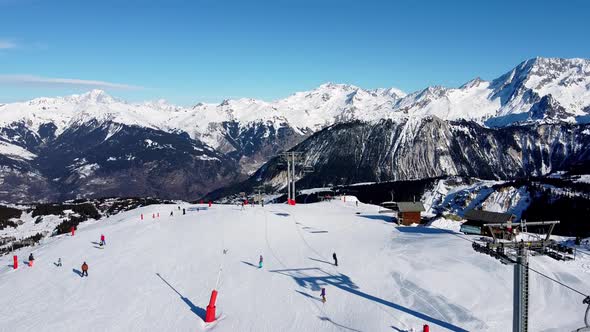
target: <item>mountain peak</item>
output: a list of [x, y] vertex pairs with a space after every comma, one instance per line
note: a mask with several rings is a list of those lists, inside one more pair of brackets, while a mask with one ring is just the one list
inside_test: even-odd
[[388, 88], [378, 88], [371, 91], [374, 92], [374, 93], [385, 96], [393, 97], [397, 99], [405, 97], [407, 94], [403, 91], [399, 89], [392, 87]]
[[322, 84], [316, 89], [314, 90], [323, 90], [327, 89], [332, 90], [338, 90], [336, 89], [348, 91], [349, 90], [356, 90], [360, 89], [359, 87], [349, 84], [348, 84], [328, 82], [323, 84]]
[[103, 90], [99, 89], [94, 89], [90, 91], [79, 95], [73, 95], [72, 98], [78, 102], [103, 103], [103, 104], [110, 103], [117, 101]]
[[477, 77], [467, 82], [460, 87], [460, 89], [468, 89], [470, 88], [479, 86], [484, 80], [479, 77]]

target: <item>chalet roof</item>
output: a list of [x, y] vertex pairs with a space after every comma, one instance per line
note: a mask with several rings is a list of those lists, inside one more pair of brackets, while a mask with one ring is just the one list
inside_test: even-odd
[[508, 213], [503, 213], [481, 210], [473, 210], [475, 209], [465, 212], [464, 217], [465, 219], [473, 221], [478, 221], [488, 223], [505, 223], [509, 221], [513, 216], [512, 214]]
[[397, 202], [397, 205], [400, 212], [420, 212], [425, 211], [425, 209], [422, 202]]

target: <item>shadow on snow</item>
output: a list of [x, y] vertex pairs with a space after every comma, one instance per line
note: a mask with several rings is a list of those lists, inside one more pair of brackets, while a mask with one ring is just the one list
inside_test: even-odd
[[331, 262], [326, 261], [318, 259], [317, 259], [310, 257], [308, 257], [308, 259], [319, 262], [331, 265], [335, 265]]
[[413, 234], [457, 234], [457, 233], [451, 230], [442, 229], [430, 227], [420, 226], [399, 226], [401, 227], [396, 227], [396, 230], [402, 233]]
[[361, 332], [362, 331], [358, 330], [351, 328], [345, 326], [337, 323], [333, 321], [328, 317], [326, 317], [318, 316], [318, 317], [320, 320], [329, 322], [338, 327], [349, 331]]
[[357, 215], [357, 217], [360, 217], [373, 220], [380, 220], [389, 223], [395, 223], [395, 218], [391, 216], [381, 215]]
[[167, 285], [177, 294], [178, 294], [183, 302], [189, 307], [191, 311], [204, 321], [205, 320], [206, 312], [204, 309], [195, 305], [187, 298], [182, 295], [158, 273], [155, 274]]
[[[452, 324], [400, 305], [360, 291], [358, 286], [346, 275], [342, 274], [334, 275], [328, 273], [319, 268], [297, 268], [293, 269], [272, 270], [268, 272], [278, 273], [293, 278], [300, 287], [307, 288], [313, 291], [320, 291], [323, 286], [330, 285], [338, 288], [342, 290], [366, 299], [389, 307], [413, 316], [419, 319], [435, 324], [452, 331], [457, 331], [466, 332], [468, 331]], [[324, 276], [310, 276], [307, 272], [320, 272]], [[307, 296], [309, 294], [302, 293]]]
[[244, 261], [240, 261], [243, 263], [252, 267], [259, 268], [258, 266], [249, 262]]

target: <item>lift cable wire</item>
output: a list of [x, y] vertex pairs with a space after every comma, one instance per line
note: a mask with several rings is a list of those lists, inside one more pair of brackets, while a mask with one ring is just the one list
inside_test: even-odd
[[[534, 269], [529, 266], [525, 266], [521, 263], [515, 262], [545, 278], [558, 284], [572, 291], [577, 293], [582, 296], [586, 298], [590, 297], [590, 295], [588, 295], [570, 286], [539, 271]], [[428, 226], [431, 227], [441, 230], [442, 230], [448, 233], [466, 241], [477, 244], [477, 242], [470, 239], [466, 237], [460, 235], [454, 232], [447, 229], [442, 228], [431, 225]]]

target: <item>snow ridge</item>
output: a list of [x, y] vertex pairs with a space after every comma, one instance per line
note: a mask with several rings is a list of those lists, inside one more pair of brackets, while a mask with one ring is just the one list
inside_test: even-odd
[[173, 132], [182, 131], [216, 148], [221, 144], [219, 138], [224, 135], [222, 123], [237, 122], [244, 128], [262, 124], [273, 128], [291, 127], [299, 134], [314, 132], [332, 124], [356, 120], [372, 122], [384, 119], [391, 119], [397, 122], [404, 122], [408, 119], [435, 116], [444, 120], [472, 120], [491, 127], [511, 125], [516, 122], [541, 121], [590, 122], [590, 59], [535, 58], [523, 62], [507, 73], [492, 81], [487, 81], [477, 78], [457, 88], [435, 86], [408, 94], [396, 88], [366, 90], [352, 85], [344, 84], [326, 83], [311, 91], [298, 92], [286, 98], [270, 102], [249, 98], [226, 100], [218, 104], [199, 103], [192, 107], [183, 107], [172, 105], [163, 100], [140, 103], [129, 103], [112, 97], [100, 90], [93, 90], [85, 94], [56, 98], [39, 98], [24, 102], [0, 105], [0, 126], [6, 126], [16, 122], [25, 124], [36, 133], [42, 124], [51, 123], [57, 127], [56, 136], [71, 126], [95, 120], [99, 122], [113, 122]]

